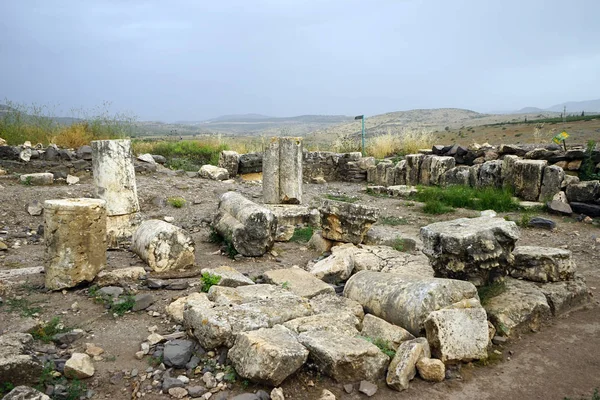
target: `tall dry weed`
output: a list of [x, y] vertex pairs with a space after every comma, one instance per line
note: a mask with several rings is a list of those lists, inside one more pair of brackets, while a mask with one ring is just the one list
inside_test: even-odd
[[424, 148], [430, 148], [434, 143], [434, 136], [432, 132], [424, 129], [406, 128], [399, 129], [389, 128], [387, 133], [370, 139], [367, 148], [367, 154], [379, 159], [394, 155], [403, 155], [415, 153]]

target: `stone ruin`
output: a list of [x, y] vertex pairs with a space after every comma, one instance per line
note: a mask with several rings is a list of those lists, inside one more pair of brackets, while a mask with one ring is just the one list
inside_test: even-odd
[[[261, 206], [232, 191], [221, 195], [212, 227], [244, 256], [258, 257], [270, 250], [276, 239], [289, 240], [289, 227], [305, 224], [318, 227], [309, 244], [324, 250], [320, 261], [305, 266], [266, 271], [263, 276], [264, 283], [256, 283], [229, 267], [201, 270], [221, 279], [205, 293], [193, 293], [170, 304], [166, 311], [176, 323], [181, 323], [195, 340], [149, 336], [135, 357], [142, 358], [165, 339], [164, 364], [173, 368], [185, 368], [197, 346], [208, 351], [224, 346], [228, 360], [242, 378], [276, 387], [310, 361], [318, 371], [341, 383], [385, 381], [393, 390], [405, 390], [416, 375], [431, 382], [444, 381], [447, 368], [487, 357], [493, 339], [537, 328], [546, 320], [589, 300], [588, 290], [567, 250], [516, 245], [520, 235], [515, 223], [498, 218], [485, 217], [434, 223], [421, 229], [423, 252], [404, 253], [383, 245], [365, 245], [379, 212], [376, 208], [325, 199], [318, 207], [277, 205], [288, 202], [300, 203], [302, 192], [302, 144], [286, 137], [274, 141], [265, 157], [264, 202], [276, 205]], [[99, 199], [50, 200], [45, 203], [46, 287], [56, 291], [94, 280], [100, 287], [145, 277], [145, 272], [125, 269], [104, 273], [107, 247], [131, 239], [132, 249], [155, 273], [194, 265], [194, 243], [184, 230], [163, 221], [147, 220], [137, 226], [139, 207], [128, 142], [103, 140], [92, 144], [94, 179]], [[512, 180], [524, 198], [532, 199], [566, 190], [567, 199], [578, 199], [592, 207], [600, 202], [600, 186], [596, 181], [581, 183], [566, 179], [559, 168], [543, 162], [506, 157], [502, 162], [493, 159], [471, 167], [457, 166], [458, 157], [417, 154], [398, 162], [371, 163], [354, 160], [351, 168], [364, 168], [366, 178], [388, 187], [425, 183], [437, 185], [461, 180], [472, 185], [501, 187]], [[18, 352], [33, 372], [42, 365], [26, 354], [30, 351], [30, 335], [14, 338], [3, 335], [0, 342], [6, 344], [0, 352], [0, 381], [6, 371], [18, 371], [13, 356]], [[504, 291], [482, 303], [477, 286], [504, 284]], [[241, 168], [241, 157], [223, 153], [222, 162], [229, 176]], [[218, 388], [210, 371], [202, 376], [208, 388]], [[383, 341], [393, 351], [390, 355], [368, 340]], [[163, 287], [159, 279], [147, 279], [147, 287]], [[72, 364], [85, 364], [89, 360], [74, 355]], [[172, 393], [166, 382], [170, 377], [163, 380], [163, 390]], [[524, 176], [534, 177], [535, 184], [530, 186]], [[471, 157], [457, 149], [456, 154], [467, 159]], [[18, 383], [28, 384], [29, 374]]]

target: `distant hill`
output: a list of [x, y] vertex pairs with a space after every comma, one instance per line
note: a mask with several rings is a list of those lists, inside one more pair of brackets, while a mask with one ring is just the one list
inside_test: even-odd
[[562, 113], [566, 107], [567, 114], [580, 114], [582, 111], [588, 113], [600, 113], [600, 99], [594, 99], [596, 100], [580, 101], [573, 101], [557, 104], [547, 108], [543, 109], [535, 107], [526, 107], [514, 112], [514, 113], [519, 114], [530, 113], [549, 112]]
[[535, 107], [526, 107], [514, 112], [518, 114], [536, 113], [540, 113], [544, 111], [545, 110]]

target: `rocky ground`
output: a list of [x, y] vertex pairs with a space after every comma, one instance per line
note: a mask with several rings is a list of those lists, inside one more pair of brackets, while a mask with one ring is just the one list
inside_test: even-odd
[[[50, 199], [93, 196], [91, 177], [83, 176], [77, 185], [29, 186], [10, 179], [0, 180], [0, 239], [8, 248], [3, 250], [0, 242], [0, 290], [2, 298], [0, 309], [0, 333], [22, 331], [32, 326], [32, 318], [23, 317], [31, 310], [34, 324], [38, 320], [48, 321], [57, 316], [65, 326], [84, 330], [74, 343], [53, 345], [37, 342], [36, 349], [48, 358], [68, 358], [69, 352], [86, 352], [86, 343], [91, 343], [105, 351], [94, 360], [95, 374], [85, 381], [92, 398], [129, 399], [138, 395], [148, 399], [168, 398], [168, 395], [142, 389], [156, 380], [164, 384], [165, 377], [151, 354], [139, 359], [134, 355], [152, 331], [162, 335], [177, 333], [183, 328], [167, 318], [164, 307], [179, 297], [198, 291], [200, 269], [229, 265], [253, 279], [259, 279], [264, 271], [306, 264], [321, 255], [300, 242], [278, 242], [271, 253], [259, 258], [229, 258], [220, 253], [219, 245], [211, 242], [209, 224], [216, 211], [218, 196], [225, 191], [234, 190], [257, 202], [261, 201], [261, 185], [257, 182], [240, 180], [229, 183], [161, 172], [137, 177], [138, 193], [144, 218], [168, 219], [190, 232], [196, 243], [196, 266], [191, 269], [158, 275], [150, 273], [148, 277], [167, 279], [175, 283], [170, 290], [164, 288], [153, 290], [132, 285], [133, 290], [152, 294], [153, 303], [146, 309], [117, 316], [91, 297], [87, 286], [60, 292], [46, 292], [43, 288], [43, 274], [8, 277], [7, 271], [43, 266], [44, 248], [42, 241], [43, 216], [30, 214], [38, 203]], [[408, 390], [401, 392], [392, 391], [381, 381], [374, 399], [494, 399], [519, 398], [561, 399], [565, 397], [590, 396], [594, 388], [600, 386], [600, 319], [596, 299], [600, 293], [600, 229], [595, 225], [581, 223], [572, 218], [544, 215], [558, 223], [555, 231], [523, 229], [518, 244], [566, 248], [572, 251], [579, 273], [584, 276], [593, 296], [591, 304], [554, 320], [539, 331], [525, 334], [514, 340], [496, 346], [496, 356], [485, 365], [477, 363], [465, 365], [444, 382], [435, 384], [415, 379]], [[316, 202], [326, 194], [344, 195], [358, 198], [360, 203], [378, 207], [382, 215], [402, 218], [403, 223], [395, 227], [403, 236], [417, 238], [420, 227], [438, 221], [478, 215], [476, 211], [462, 210], [440, 216], [423, 215], [417, 202], [394, 198], [370, 196], [364, 192], [364, 185], [335, 182], [321, 185], [305, 184], [304, 203]], [[342, 386], [306, 367], [302, 371], [284, 382], [281, 387], [288, 399], [318, 399], [325, 388], [339, 398], [357, 399], [367, 397], [355, 386], [350, 394]], [[228, 369], [218, 369], [220, 353], [204, 355], [196, 374], [191, 369], [189, 386], [207, 386], [202, 378], [208, 372], [221, 379], [223, 390], [211, 398], [229, 398], [236, 394], [270, 389], [238, 378], [234, 383]], [[125, 250], [108, 252], [108, 270], [145, 265], [138, 257]], [[168, 200], [174, 197], [183, 197], [186, 201], [182, 208], [174, 208]], [[186, 373], [184, 369], [170, 373], [173, 378]]]

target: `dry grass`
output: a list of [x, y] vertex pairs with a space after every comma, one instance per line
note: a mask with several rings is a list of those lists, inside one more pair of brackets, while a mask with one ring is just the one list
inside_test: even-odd
[[416, 153], [419, 149], [430, 148], [434, 143], [434, 137], [432, 132], [422, 129], [403, 129], [394, 131], [390, 127], [387, 133], [376, 137], [370, 140], [367, 149], [367, 154], [379, 159], [398, 154], [402, 155]]

